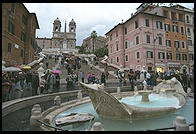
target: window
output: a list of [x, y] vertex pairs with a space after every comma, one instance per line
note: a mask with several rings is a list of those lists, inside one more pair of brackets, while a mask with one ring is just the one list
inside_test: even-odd
[[192, 61], [194, 60], [194, 57], [192, 53], [189, 53], [189, 60]]
[[180, 54], [178, 53], [176, 53], [176, 60], [178, 60], [178, 62], [181, 58]]
[[13, 35], [15, 32], [15, 27], [13, 23], [9, 20], [8, 23], [8, 32], [12, 33]]
[[151, 51], [147, 51], [147, 58], [153, 58], [153, 52]]
[[157, 38], [159, 39], [159, 45], [162, 45], [162, 37]]
[[167, 53], [167, 58], [168, 60], [172, 60], [172, 53], [170, 52]]
[[182, 59], [183, 61], [187, 61], [187, 54], [182, 54]]
[[125, 28], [125, 36], [127, 33], [127, 28]]
[[166, 40], [166, 45], [167, 47], [171, 47], [171, 41], [170, 40]]
[[140, 57], [140, 53], [138, 51], [136, 54], [136, 58], [139, 59]]
[[119, 57], [116, 57], [116, 61], [119, 62]]
[[190, 22], [189, 17], [190, 16], [186, 16], [186, 23], [189, 23]]
[[11, 43], [8, 43], [8, 52], [12, 52], [11, 51], [12, 46]]
[[146, 28], [147, 27], [149, 27], [149, 19], [145, 19]]
[[161, 59], [165, 59], [165, 54], [162, 52], [158, 52], [158, 58]]
[[139, 36], [137, 36], [136, 39], [136, 45], [139, 44]]
[[147, 43], [150, 43], [150, 35], [146, 35], [146, 39]]
[[125, 55], [125, 61], [128, 61], [128, 55]]
[[14, 13], [15, 9], [15, 4], [13, 3], [12, 2], [10, 11], [13, 13]]
[[192, 46], [192, 40], [188, 40], [188, 45], [191, 46]]
[[170, 31], [170, 24], [164, 24], [165, 28], [165, 31]]
[[174, 41], [174, 46], [175, 48], [179, 48], [179, 41]]
[[118, 37], [118, 31], [116, 31], [116, 37]]
[[138, 27], [138, 21], [135, 21], [135, 29], [139, 28]]
[[26, 25], [27, 23], [27, 18], [23, 13], [22, 18], [22, 23]]
[[163, 13], [166, 18], [168, 18], [168, 11], [164, 10]]
[[112, 41], [112, 33], [110, 36], [110, 41]]
[[187, 32], [188, 36], [191, 36], [190, 28], [187, 28]]
[[125, 41], [125, 49], [129, 48], [128, 47], [128, 43], [129, 42]]
[[177, 25], [173, 25], [173, 32], [178, 32], [178, 26]]
[[181, 27], [181, 34], [184, 34], [184, 27]]
[[116, 51], [120, 50], [119, 49], [118, 42], [116, 42]]
[[157, 30], [158, 29], [162, 29], [162, 22], [158, 21], [156, 21]]
[[183, 20], [183, 14], [179, 14], [179, 21], [185, 22]]
[[186, 48], [185, 43], [183, 40], [181, 44], [182, 46], [182, 48]]
[[177, 20], [176, 15], [176, 13], [175, 12], [171, 12], [171, 16], [172, 20]]
[[23, 53], [24, 53], [22, 48], [21, 51], [21, 57], [23, 57]]
[[113, 59], [111, 57], [111, 65], [113, 63]]
[[24, 43], [26, 40], [26, 36], [24, 32], [21, 32], [21, 39]]

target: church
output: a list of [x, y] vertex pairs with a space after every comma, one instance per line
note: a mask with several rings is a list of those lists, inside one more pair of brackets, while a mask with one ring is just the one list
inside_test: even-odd
[[42, 50], [45, 49], [45, 50], [48, 49], [75, 49], [76, 45], [76, 24], [74, 20], [72, 19], [69, 23], [69, 30], [70, 31], [66, 32], [66, 20], [65, 22], [65, 26], [64, 31], [61, 32], [61, 22], [57, 16], [57, 19], [54, 20], [53, 27], [52, 38], [36, 38], [36, 41], [38, 45]]

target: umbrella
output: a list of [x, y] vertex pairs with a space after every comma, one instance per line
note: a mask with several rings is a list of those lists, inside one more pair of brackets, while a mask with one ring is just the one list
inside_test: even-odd
[[61, 74], [63, 72], [60, 70], [53, 70], [52, 72], [57, 74]]
[[1, 70], [4, 72], [12, 72], [23, 71], [21, 69], [14, 67], [8, 67]]
[[31, 67], [29, 66], [24, 66], [23, 69], [31, 69]]
[[21, 67], [17, 65], [14, 67], [19, 68]]

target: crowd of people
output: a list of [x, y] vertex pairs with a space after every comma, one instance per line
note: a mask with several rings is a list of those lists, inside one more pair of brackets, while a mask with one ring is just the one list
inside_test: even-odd
[[[48, 61], [46, 61], [46, 70], [40, 79], [37, 71], [25, 70], [21, 72], [2, 72], [2, 102], [6, 101], [19, 98], [26, 96], [24, 91], [26, 90], [30, 92], [32, 96], [42, 94], [57, 92], [59, 92], [60, 88], [60, 77], [59, 73], [55, 73], [48, 69]], [[182, 74], [178, 71], [171, 70], [165, 73], [159, 72], [148, 71], [142, 70], [142, 71], [130, 69], [131, 70], [125, 71], [119, 70], [117, 73], [117, 77], [119, 81], [118, 86], [120, 87], [126, 85], [129, 80], [129, 82], [131, 87], [131, 91], [133, 91], [135, 87], [140, 84], [149, 86], [153, 87], [163, 80], [167, 80], [176, 77], [177, 80], [180, 81], [185, 91], [189, 88], [193, 89], [194, 80], [193, 74], [188, 74], [184, 68]], [[87, 60], [79, 58], [75, 56], [63, 56], [61, 62], [61, 66], [67, 70], [66, 81], [67, 85], [67, 89], [74, 89], [78, 85], [78, 81], [85, 82], [85, 77], [86, 79], [88, 84], [102, 84], [106, 85], [106, 80], [109, 75], [107, 71], [96, 75], [89, 70], [88, 74], [85, 76], [85, 72], [81, 70], [82, 63], [87, 65]], [[104, 69], [107, 70], [107, 65], [104, 65]], [[55, 62], [59, 57], [55, 56]], [[49, 56], [49, 60], [51, 59]]]
[[[39, 77], [39, 75], [37, 71], [33, 71], [29, 70], [28, 71], [12, 72], [2, 72], [2, 100], [3, 102], [15, 99], [24, 97], [26, 96], [32, 96], [40, 94], [49, 93], [49, 91], [52, 92], [58, 92], [60, 88], [60, 78], [59, 74], [55, 74], [48, 70], [47, 69], [46, 73], [41, 76], [41, 80]], [[28, 95], [26, 94], [24, 94], [28, 92]]]
[[117, 73], [117, 77], [119, 80], [119, 84], [118, 86], [126, 85], [126, 79], [128, 79], [131, 86], [131, 90], [133, 91], [135, 86], [142, 83], [142, 85], [146, 84], [148, 86], [152, 86], [152, 87], [157, 85], [157, 84], [163, 80], [167, 80], [172, 78], [175, 77], [182, 85], [185, 91], [189, 88], [193, 89], [194, 85], [193, 87], [194, 82], [193, 81], [194, 77], [193, 77], [194, 75], [190, 73], [189, 75], [186, 71], [186, 69], [183, 69], [183, 72], [181, 73], [178, 71], [170, 70], [167, 72], [162, 73], [164, 72], [145, 71], [141, 71], [137, 70], [135, 71], [132, 69], [128, 70], [130, 71], [120, 71], [120, 69]]

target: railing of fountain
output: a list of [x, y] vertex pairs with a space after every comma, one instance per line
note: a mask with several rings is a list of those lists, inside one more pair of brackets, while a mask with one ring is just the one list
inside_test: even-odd
[[63, 129], [58, 127], [52, 126], [46, 123], [41, 120], [36, 120], [40, 123], [42, 124], [40, 125], [45, 125], [45, 126], [50, 128], [54, 128], [55, 131], [59, 130], [62, 131], [68, 131], [70, 130]]

